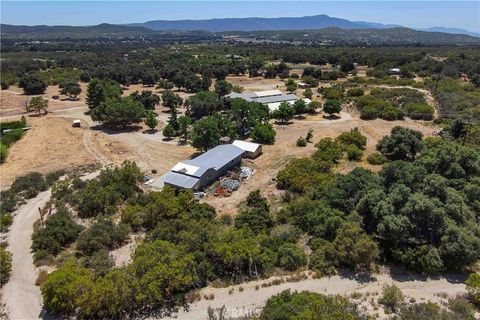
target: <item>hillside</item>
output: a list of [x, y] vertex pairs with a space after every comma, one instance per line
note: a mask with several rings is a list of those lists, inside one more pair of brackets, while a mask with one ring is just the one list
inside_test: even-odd
[[480, 38], [464, 35], [433, 32], [418, 31], [406, 28], [372, 29], [353, 29], [349, 30], [333, 27], [316, 30], [294, 30], [272, 31], [238, 32], [225, 32], [223, 35], [242, 41], [292, 42], [311, 43], [318, 43], [326, 45], [423, 45], [480, 45]]
[[17, 37], [34, 35], [38, 37], [71, 37], [75, 38], [80, 37], [90, 37], [94, 36], [98, 37], [113, 36], [135, 36], [142, 35], [153, 34], [156, 32], [145, 27], [135, 26], [124, 26], [109, 24], [101, 24], [93, 26], [48, 26], [44, 25], [32, 26], [20, 26], [4, 24], [1, 24], [1, 32], [2, 36], [19, 36]]

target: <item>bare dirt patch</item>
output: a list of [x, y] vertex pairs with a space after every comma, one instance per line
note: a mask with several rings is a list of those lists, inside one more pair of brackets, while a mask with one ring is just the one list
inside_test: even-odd
[[70, 119], [47, 117], [27, 117], [27, 123], [31, 128], [22, 139], [13, 144], [9, 149], [9, 154], [5, 163], [0, 165], [1, 179], [0, 186], [4, 187], [8, 185], [18, 176], [35, 171], [46, 173], [53, 171], [91, 163], [94, 163], [94, 159], [85, 148], [82, 141], [83, 135], [87, 129], [85, 128], [72, 128]]

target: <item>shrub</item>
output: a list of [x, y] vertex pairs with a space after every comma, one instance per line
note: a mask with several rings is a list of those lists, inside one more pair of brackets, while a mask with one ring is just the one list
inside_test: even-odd
[[405, 110], [406, 110], [408, 116], [413, 119], [418, 120], [431, 120], [433, 119], [434, 109], [433, 107], [427, 104], [423, 103], [414, 103], [416, 104], [411, 104], [407, 105]]
[[379, 113], [376, 107], [372, 106], [365, 106], [365, 107], [361, 109], [360, 116], [361, 119], [364, 120], [373, 120], [378, 118], [379, 114]]
[[306, 265], [307, 259], [304, 251], [299, 248], [296, 244], [291, 243], [287, 243], [283, 245], [278, 249], [278, 259], [277, 264], [281, 267], [287, 270], [292, 271], [297, 269], [305, 265]]
[[59, 212], [48, 217], [45, 222], [45, 226], [35, 229], [32, 235], [32, 250], [35, 252], [34, 257], [36, 261], [43, 259], [48, 255], [57, 255], [61, 250], [75, 241], [83, 228], [80, 225], [76, 224], [70, 216], [68, 210], [64, 207], [60, 207], [56, 210]]
[[466, 281], [465, 281], [467, 289], [472, 300], [475, 305], [480, 306], [480, 274], [476, 273], [472, 273], [472, 275], [471, 273]]
[[12, 184], [10, 190], [16, 193], [20, 193], [28, 190], [43, 191], [47, 190], [48, 186], [43, 175], [38, 172], [32, 172], [20, 177], [16, 178]]
[[364, 90], [361, 88], [353, 88], [348, 90], [347, 89], [346, 95], [352, 97], [356, 97], [363, 96], [364, 94]]
[[261, 314], [260, 319], [265, 320], [303, 319], [361, 319], [355, 306], [348, 301], [348, 299], [338, 296], [327, 296], [316, 293], [306, 291], [300, 292], [290, 292], [290, 290], [286, 290], [278, 294], [269, 298]]
[[52, 186], [55, 182], [59, 180], [59, 178], [66, 174], [67, 173], [63, 170], [59, 170], [52, 172], [48, 173], [45, 177], [46, 183], [50, 186]]
[[6, 159], [8, 155], [8, 149], [6, 145], [2, 143], [0, 143], [0, 163], [3, 163]]
[[321, 92], [325, 98], [326, 99], [339, 99], [343, 96], [342, 92], [337, 89], [333, 88], [326, 88], [324, 89], [319, 89], [323, 92]]
[[35, 281], [35, 285], [37, 286], [41, 286], [45, 281], [48, 275], [48, 272], [46, 270], [42, 269], [39, 272], [37, 277]]
[[366, 146], [367, 141], [367, 137], [361, 134], [359, 130], [353, 130], [349, 132], [344, 132], [335, 138], [335, 142], [336, 141], [345, 146], [352, 145], [356, 146], [359, 149], [364, 150]]
[[276, 133], [272, 125], [267, 123], [268, 124], [259, 124], [255, 125], [255, 126], [250, 134], [250, 137], [256, 142], [266, 144], [272, 144], [276, 141], [275, 140]]
[[368, 154], [367, 160], [369, 164], [376, 165], [381, 165], [388, 161], [388, 160], [385, 156], [378, 152], [376, 152], [369, 155]]
[[475, 319], [475, 309], [472, 304], [471, 304], [466, 300], [462, 298], [457, 298], [453, 299], [448, 300], [448, 307], [455, 315], [460, 316], [456, 319], [473, 320]]
[[403, 302], [404, 298], [402, 291], [395, 285], [384, 285], [382, 293], [382, 297], [378, 300], [380, 304], [384, 305], [387, 312], [395, 312], [400, 306]]
[[[0, 215], [0, 232], [4, 232], [8, 230], [8, 228], [13, 222], [13, 217], [12, 215], [8, 213], [3, 213], [5, 214]], [[3, 205], [4, 203], [2, 201], [2, 208], [3, 210]], [[4, 201], [3, 197], [2, 200], [3, 201]], [[14, 209], [10, 210], [13, 211], [13, 210]]]
[[348, 160], [355, 161], [360, 161], [363, 155], [363, 151], [356, 146], [354, 145], [348, 145], [346, 148], [347, 156]]
[[301, 137], [299, 137], [296, 142], [296, 145], [299, 147], [306, 147], [307, 145], [307, 140], [305, 138]]
[[339, 113], [342, 109], [342, 108], [341, 104], [339, 100], [332, 99], [328, 99], [323, 106], [323, 111], [331, 115], [335, 113]]
[[19, 140], [23, 137], [24, 133], [24, 130], [21, 128], [17, 128], [19, 129], [11, 129], [10, 131], [1, 134], [0, 140], [2, 144], [7, 146], [8, 147], [15, 142]]
[[12, 261], [12, 256], [10, 252], [6, 251], [4, 248], [0, 247], [0, 287], [2, 287], [8, 280], [9, 279], [12, 266], [11, 259]]
[[388, 121], [400, 120], [403, 119], [403, 113], [398, 109], [394, 107], [386, 107], [380, 114], [380, 118], [381, 118]]
[[118, 225], [109, 219], [99, 218], [94, 224], [80, 235], [77, 242], [77, 246], [79, 250], [88, 255], [92, 255], [96, 251], [103, 249], [112, 249], [121, 245], [126, 240], [130, 230], [127, 225], [123, 224]]

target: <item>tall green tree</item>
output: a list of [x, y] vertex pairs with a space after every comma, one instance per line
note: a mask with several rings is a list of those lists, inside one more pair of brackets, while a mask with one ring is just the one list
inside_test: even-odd
[[142, 91], [140, 95], [138, 91], [136, 91], [131, 94], [130, 95], [134, 101], [139, 102], [143, 105], [146, 110], [154, 110], [156, 105], [160, 104], [160, 96], [151, 92], [152, 91]]
[[283, 123], [290, 121], [293, 117], [295, 113], [295, 111], [293, 107], [290, 103], [286, 102], [282, 102], [277, 109], [272, 112], [272, 117], [277, 120], [281, 121]]
[[47, 100], [40, 96], [36, 96], [31, 99], [28, 105], [28, 107], [27, 111], [33, 110], [37, 111], [39, 115], [40, 115], [43, 110], [46, 114], [47, 112], [48, 104], [48, 100]]
[[90, 109], [91, 110], [97, 107], [108, 98], [119, 98], [122, 94], [122, 89], [119, 84], [111, 80], [102, 80], [94, 78], [89, 83], [87, 87], [86, 102]]
[[91, 112], [92, 121], [98, 121], [108, 126], [114, 127], [125, 126], [141, 122], [145, 112], [143, 106], [139, 102], [135, 102], [131, 97], [122, 97], [118, 98], [108, 98], [97, 107], [94, 108]]
[[148, 110], [145, 115], [145, 123], [152, 131], [156, 128], [158, 124], [158, 119], [157, 121], [156, 115], [153, 111], [149, 110]]
[[189, 127], [193, 122], [192, 119], [187, 116], [180, 116], [178, 119], [179, 129], [185, 143], [188, 139]]
[[397, 126], [392, 129], [390, 136], [386, 136], [379, 141], [376, 147], [378, 151], [379, 151], [390, 160], [400, 160], [413, 161], [418, 153], [423, 149], [422, 133], [408, 128]]
[[230, 83], [225, 80], [218, 80], [215, 84], [215, 91], [219, 97], [223, 97], [231, 93], [233, 87], [231, 83]]

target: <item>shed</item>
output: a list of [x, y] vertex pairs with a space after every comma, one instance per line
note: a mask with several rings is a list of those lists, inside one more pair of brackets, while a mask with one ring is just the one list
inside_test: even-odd
[[310, 85], [304, 82], [298, 82], [297, 85], [297, 87], [301, 89], [305, 89], [310, 87]]
[[231, 144], [233, 145], [243, 150], [244, 150], [244, 157], [248, 158], [253, 159], [257, 158], [261, 153], [262, 155], [262, 145], [257, 143], [249, 142], [241, 140], [236, 140]]

